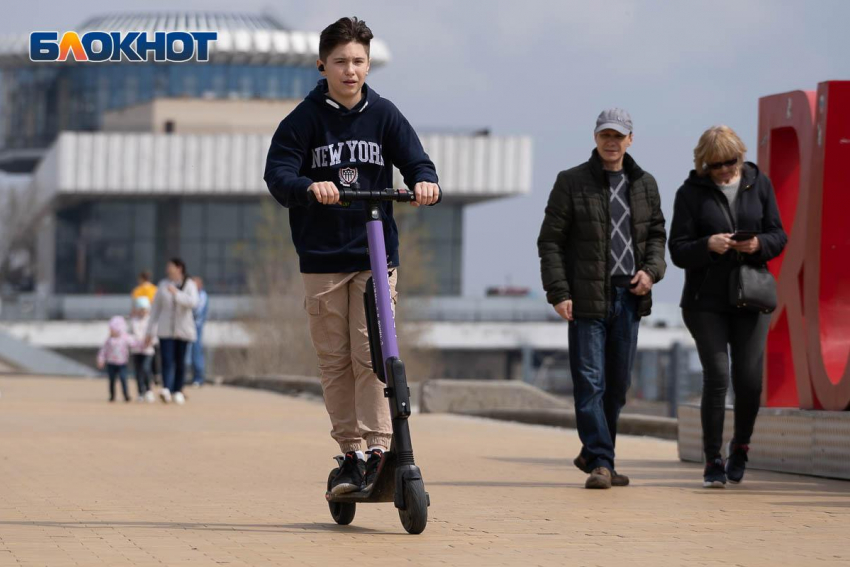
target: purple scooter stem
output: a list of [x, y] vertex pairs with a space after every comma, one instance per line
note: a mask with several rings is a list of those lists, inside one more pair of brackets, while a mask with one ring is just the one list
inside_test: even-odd
[[387, 360], [391, 357], [399, 357], [399, 353], [390, 290], [386, 251], [382, 223], [379, 218], [366, 223], [370, 262], [375, 293], [379, 326], [382, 360], [385, 365]]
[[[402, 523], [407, 533], [420, 534], [426, 527], [430, 502], [419, 467], [415, 463], [408, 419], [411, 415], [410, 394], [404, 364], [400, 359], [390, 290], [386, 246], [379, 202], [386, 201], [409, 202], [414, 198], [409, 192], [397, 190], [372, 191], [340, 190], [342, 201], [364, 201], [368, 203], [366, 223], [368, 248], [373, 289], [364, 294], [364, 306], [367, 317], [367, 329], [373, 366], [383, 366], [374, 369], [378, 379], [385, 384], [384, 395], [388, 400], [392, 427], [392, 442], [370, 490], [333, 496], [330, 492], [332, 483], [340, 468], [333, 470], [328, 480], [328, 490], [326, 497], [333, 518], [338, 524], [347, 525], [353, 520], [356, 503], [393, 501]], [[337, 457], [338, 467], [342, 467], [343, 457]]]

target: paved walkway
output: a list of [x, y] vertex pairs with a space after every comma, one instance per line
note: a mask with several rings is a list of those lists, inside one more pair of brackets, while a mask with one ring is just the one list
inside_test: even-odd
[[106, 403], [106, 383], [101, 380], [0, 377], [0, 565], [226, 565], [230, 566], [305, 565], [612, 565], [618, 567], [684, 565], [850, 565], [850, 483], [758, 472], [749, 475], [744, 485], [719, 492], [700, 488], [700, 468], [677, 462], [675, 443], [639, 438], [621, 438], [619, 468], [633, 477], [632, 487], [602, 491], [583, 490], [584, 476], [569, 464], [579, 447], [576, 432], [439, 415], [416, 415], [412, 423], [415, 447], [432, 501], [429, 526], [422, 536], [405, 535], [392, 504], [359, 506], [353, 526], [339, 527], [331, 521], [322, 493], [335, 448], [327, 434], [329, 425], [321, 403], [256, 391], [214, 387], [192, 392], [186, 406]]

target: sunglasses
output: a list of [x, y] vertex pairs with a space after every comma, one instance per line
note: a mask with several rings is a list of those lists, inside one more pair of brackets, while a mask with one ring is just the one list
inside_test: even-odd
[[708, 169], [713, 170], [718, 170], [724, 167], [729, 167], [733, 166], [737, 164], [739, 160], [737, 157], [723, 162], [719, 162], [706, 164]]

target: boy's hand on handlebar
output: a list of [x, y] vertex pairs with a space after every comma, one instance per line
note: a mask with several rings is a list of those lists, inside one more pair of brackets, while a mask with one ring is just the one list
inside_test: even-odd
[[438, 184], [427, 182], [419, 182], [414, 187], [415, 200], [411, 201], [411, 205], [416, 206], [431, 205], [438, 202], [440, 195], [440, 190]]
[[317, 202], [323, 205], [331, 205], [339, 202], [340, 197], [338, 189], [333, 182], [315, 182], [309, 186], [308, 190], [314, 194]]

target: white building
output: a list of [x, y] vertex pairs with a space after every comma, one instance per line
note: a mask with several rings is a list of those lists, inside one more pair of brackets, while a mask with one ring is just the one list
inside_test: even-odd
[[[24, 223], [36, 229], [39, 243], [30, 252], [35, 261], [36, 287], [43, 294], [122, 294], [132, 287], [140, 270], [150, 270], [160, 276], [168, 257], [183, 257], [192, 273], [204, 277], [208, 291], [219, 295], [246, 293], [246, 262], [255, 240], [262, 202], [271, 199], [262, 178], [269, 142], [278, 123], [315, 85], [317, 79], [318, 33], [290, 31], [268, 16], [199, 13], [137, 14], [92, 18], [77, 31], [96, 30], [218, 30], [208, 63], [34, 63], [29, 61], [27, 35], [0, 38], [0, 169], [31, 174], [31, 181], [21, 194], [26, 202]], [[461, 292], [463, 207], [483, 200], [527, 194], [531, 187], [532, 146], [529, 137], [436, 134], [421, 137], [440, 174], [445, 202], [421, 215], [423, 244], [433, 251], [427, 270], [434, 275], [432, 293], [455, 296]], [[390, 58], [386, 45], [378, 39], [372, 45], [373, 68], [382, 67]]]

